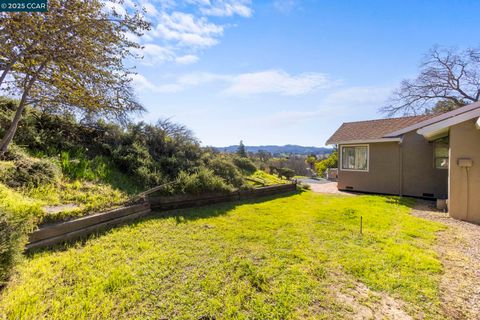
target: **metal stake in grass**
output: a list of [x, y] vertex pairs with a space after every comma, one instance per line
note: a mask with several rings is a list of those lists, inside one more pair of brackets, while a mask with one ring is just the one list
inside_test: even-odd
[[363, 216], [360, 216], [360, 235], [363, 235]]

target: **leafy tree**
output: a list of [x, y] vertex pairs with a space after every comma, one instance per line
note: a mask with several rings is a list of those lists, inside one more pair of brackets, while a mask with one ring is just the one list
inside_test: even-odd
[[309, 165], [311, 169], [313, 169], [315, 164], [317, 161], [317, 159], [315, 155], [309, 155], [305, 160], [305, 162]]
[[[12, 120], [0, 143], [0, 156], [5, 153], [16, 132], [26, 106], [30, 105], [55, 113], [69, 112], [88, 119], [104, 115], [124, 121], [129, 113], [143, 110], [142, 106], [137, 102], [130, 84], [132, 71], [124, 66], [124, 59], [137, 56], [132, 52], [141, 46], [127, 39], [126, 32], [139, 35], [150, 27], [139, 12], [132, 11], [124, 15], [106, 9], [105, 2], [98, 0], [49, 0], [49, 12], [43, 14], [24, 12], [0, 13], [0, 42], [2, 46], [0, 53], [0, 82], [6, 94], [19, 97], [19, 102]], [[115, 0], [113, 2], [122, 3], [122, 0]]]
[[277, 168], [276, 170], [279, 177], [281, 178], [283, 177], [288, 180], [292, 179], [295, 175], [295, 171], [289, 168]]
[[400, 114], [415, 114], [441, 111], [453, 109], [478, 101], [480, 97], [480, 49], [476, 49], [472, 48], [461, 51], [450, 49], [434, 47], [427, 54], [421, 65], [419, 75], [414, 79], [410, 79], [402, 81], [399, 88], [393, 92], [389, 104], [380, 109], [389, 115]]
[[[435, 105], [430, 109], [428, 109], [424, 112], [427, 114], [434, 114], [434, 115], [443, 113], [455, 110], [459, 106], [450, 100], [440, 100], [435, 103]], [[461, 101], [463, 105], [467, 104], [462, 101]]]
[[242, 187], [245, 183], [243, 177], [238, 169], [232, 162], [227, 159], [217, 156], [209, 160], [207, 168], [211, 169], [216, 175], [222, 178], [229, 184], [235, 187]]
[[337, 168], [338, 166], [338, 151], [334, 149], [334, 152], [327, 158], [319, 162], [315, 163], [315, 169], [318, 175], [322, 176], [328, 168]]
[[241, 139], [239, 146], [237, 150], [237, 155], [239, 155], [241, 157], [246, 157], [244, 158], [248, 157], [245, 146], [244, 145], [242, 140]]
[[233, 161], [234, 165], [244, 173], [247, 174], [253, 174], [257, 169], [255, 165], [249, 158], [235, 157], [234, 156]]
[[257, 154], [256, 152], [256, 157], [262, 162], [266, 162], [270, 159], [272, 158], [272, 154], [270, 152], [263, 150], [258, 150]]

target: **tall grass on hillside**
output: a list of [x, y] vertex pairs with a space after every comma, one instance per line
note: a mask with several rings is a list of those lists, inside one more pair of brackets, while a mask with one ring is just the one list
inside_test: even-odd
[[27, 241], [27, 234], [32, 231], [38, 221], [42, 218], [43, 214], [41, 207], [41, 202], [28, 198], [0, 183], [0, 288], [4, 285], [11, 273], [13, 267], [19, 260], [24, 247]]

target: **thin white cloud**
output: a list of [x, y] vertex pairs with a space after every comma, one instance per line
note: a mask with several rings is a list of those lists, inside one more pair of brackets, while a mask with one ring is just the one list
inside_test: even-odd
[[142, 75], [138, 74], [132, 74], [131, 77], [133, 85], [137, 91], [144, 92], [167, 93], [175, 93], [183, 90], [183, 87], [181, 85], [173, 83], [169, 84], [156, 85], [151, 82]]
[[202, 8], [201, 12], [207, 15], [218, 16], [225, 16], [229, 17], [234, 15], [238, 15], [244, 17], [250, 17], [252, 14], [251, 1], [237, 1], [215, 1], [213, 5], [209, 7]]
[[199, 57], [195, 55], [189, 54], [186, 55], [178, 57], [176, 57], [175, 62], [179, 63], [177, 64], [182, 64], [186, 65], [188, 64], [192, 64], [196, 63], [199, 59]]
[[223, 26], [208, 22], [207, 18], [201, 17], [196, 17], [192, 14], [184, 13], [176, 11], [170, 14], [162, 13], [157, 25], [148, 35], [152, 37], [170, 41], [176, 45], [187, 47], [199, 48], [212, 46], [218, 43], [217, 37], [221, 36], [223, 33]]
[[262, 124], [276, 129], [280, 126], [293, 126], [303, 124], [309, 121], [319, 121], [320, 119], [324, 122], [349, 121], [355, 121], [362, 120], [364, 114], [370, 114], [370, 111], [375, 110], [387, 100], [392, 89], [391, 87], [379, 86], [370, 86], [366, 87], [349, 87], [336, 89], [330, 92], [319, 101], [318, 105], [307, 110], [299, 110], [291, 109], [278, 111], [263, 117], [258, 117], [252, 120], [252, 125]]
[[379, 101], [383, 101], [390, 95], [393, 88], [385, 86], [378, 87], [372, 86], [368, 86], [362, 87], [358, 86], [356, 87], [350, 87], [339, 90], [334, 92], [328, 96], [325, 100], [325, 104], [341, 106], [362, 105], [376, 104]]
[[251, 5], [253, 4], [251, 0], [191, 0], [187, 0], [187, 3], [192, 4], [198, 6], [201, 13], [208, 16], [229, 17], [236, 15], [244, 17], [248, 17], [252, 16], [253, 12]]
[[119, 3], [114, 2], [110, 1], [103, 1], [104, 7], [103, 6], [103, 11], [110, 13], [115, 13], [121, 15], [125, 15], [127, 12], [125, 6]]
[[290, 13], [291, 12], [296, 8], [300, 5], [299, 4], [298, 0], [275, 0], [273, 3], [274, 8], [281, 13], [286, 14]]
[[142, 63], [146, 65], [156, 65], [175, 60], [176, 56], [173, 50], [169, 48], [164, 47], [154, 44], [145, 44], [142, 49], [138, 50], [138, 54], [143, 55]]
[[[264, 71], [254, 72], [233, 75], [229, 74], [201, 73], [193, 73], [180, 76], [170, 83], [159, 85], [162, 86], [174, 87], [176, 91], [185, 90], [189, 88], [214, 83], [220, 84], [219, 92], [224, 95], [246, 97], [263, 94], [270, 94], [290, 96], [295, 96], [307, 94], [315, 90], [328, 88], [334, 86], [337, 82], [330, 80], [327, 75], [320, 73], [303, 73], [296, 75], [291, 75], [284, 71], [280, 70], [268, 70]], [[156, 86], [152, 84], [151, 91], [157, 91]]]
[[[217, 45], [223, 36], [226, 26], [231, 26], [229, 23], [212, 20], [211, 16], [228, 18], [235, 16], [250, 17], [253, 13], [251, 0], [182, 0], [178, 1], [170, 0], [124, 0], [123, 5], [108, 1], [104, 1], [109, 9], [123, 13], [136, 7], [143, 8], [145, 17], [152, 25], [151, 30], [146, 32], [141, 38], [137, 38], [132, 35], [127, 35], [130, 40], [138, 41], [144, 45], [154, 45], [170, 49], [169, 58], [165, 60], [165, 52], [161, 53], [161, 58], [146, 57], [146, 64], [163, 63], [167, 61], [175, 61], [180, 64], [195, 63], [199, 58], [199, 53], [208, 48]], [[170, 54], [176, 56], [171, 59]]]
[[195, 63], [199, 60], [198, 56], [192, 54], [188, 54], [180, 56], [177, 56], [175, 51], [171, 48], [167, 47], [163, 47], [155, 44], [145, 44], [142, 49], [136, 50], [136, 53], [143, 57], [142, 64], [150, 66], [159, 65], [168, 62], [174, 62], [178, 64], [186, 65]]
[[226, 94], [233, 95], [241, 95], [246, 96], [267, 93], [278, 94], [292, 96], [305, 94], [317, 89], [330, 87], [332, 83], [325, 74], [317, 73], [304, 73], [297, 75], [291, 75], [284, 71], [280, 70], [268, 70], [265, 71], [242, 74], [232, 77], [230, 86], [225, 91]]

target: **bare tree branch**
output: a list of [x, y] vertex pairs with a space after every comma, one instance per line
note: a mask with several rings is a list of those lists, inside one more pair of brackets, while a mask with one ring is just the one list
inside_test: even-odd
[[[470, 48], [463, 51], [458, 51], [454, 49], [434, 47], [426, 55], [420, 66], [420, 72], [416, 79], [403, 80], [398, 89], [393, 92], [387, 105], [381, 108], [380, 111], [389, 115], [403, 114], [404, 115], [414, 115], [429, 112], [437, 112], [457, 108], [480, 100], [480, 49]], [[442, 104], [436, 110], [435, 108], [438, 103]]]

